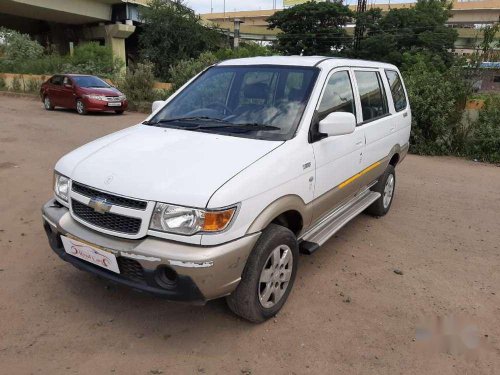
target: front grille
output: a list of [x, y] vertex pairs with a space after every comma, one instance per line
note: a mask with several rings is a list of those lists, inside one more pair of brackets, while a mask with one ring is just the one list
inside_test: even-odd
[[121, 102], [120, 97], [116, 96], [107, 96], [106, 98], [108, 102]]
[[141, 264], [135, 260], [129, 258], [123, 257], [118, 257], [117, 260], [121, 275], [132, 280], [141, 282], [145, 282], [144, 272], [143, 268]]
[[129, 217], [111, 213], [98, 213], [92, 208], [84, 204], [72, 199], [72, 209], [75, 216], [88, 223], [104, 229], [129, 234], [137, 234], [140, 229], [142, 220], [138, 218]]
[[147, 202], [128, 198], [115, 195], [109, 193], [105, 193], [74, 181], [73, 180], [72, 186], [72, 190], [80, 194], [90, 198], [98, 197], [106, 199], [107, 203], [124, 207], [136, 209], [145, 210], [147, 206]]

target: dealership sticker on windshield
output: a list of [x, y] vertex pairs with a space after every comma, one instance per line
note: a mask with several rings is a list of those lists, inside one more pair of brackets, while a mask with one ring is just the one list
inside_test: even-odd
[[111, 253], [97, 248], [85, 243], [63, 236], [61, 237], [64, 247], [66, 253], [116, 273], [120, 273], [117, 261], [115, 255]]

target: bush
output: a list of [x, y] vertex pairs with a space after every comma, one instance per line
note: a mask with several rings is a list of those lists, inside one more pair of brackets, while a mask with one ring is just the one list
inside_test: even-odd
[[412, 110], [412, 128], [410, 140], [412, 153], [433, 155], [459, 153], [463, 146], [464, 130], [460, 125], [467, 96], [470, 90], [470, 85], [463, 77], [464, 73], [460, 67], [453, 67], [444, 71], [435, 70], [432, 65], [427, 64], [425, 59], [419, 59], [404, 74], [407, 89]]
[[134, 67], [129, 68], [124, 78], [119, 81], [119, 87], [121, 91], [125, 93], [132, 107], [141, 102], [152, 102], [155, 98], [154, 84], [155, 80], [153, 72], [153, 65], [149, 61], [144, 63], [139, 63]]
[[6, 83], [4, 78], [2, 77], [0, 77], [0, 90], [5, 90], [6, 88]]
[[114, 57], [111, 48], [99, 45], [97, 42], [88, 42], [75, 47], [73, 56], [69, 57], [62, 67], [61, 73], [73, 73], [97, 75], [103, 76], [109, 78], [113, 78], [122, 68], [124, 66], [124, 62]]
[[41, 57], [44, 51], [42, 46], [38, 42], [31, 40], [30, 36], [26, 34], [22, 34], [16, 31], [0, 27], [0, 40], [4, 41], [3, 45], [0, 48], [4, 59], [13, 63], [37, 59]]
[[21, 87], [21, 83], [20, 79], [16, 76], [12, 79], [12, 82], [11, 87], [12, 91], [18, 92], [22, 91]]
[[25, 85], [25, 91], [32, 93], [38, 93], [40, 90], [41, 85], [41, 81], [37, 79], [33, 78], [30, 78]]
[[467, 155], [473, 158], [483, 161], [498, 163], [500, 162], [500, 94], [486, 98], [485, 107], [480, 111], [478, 121], [473, 124], [471, 135], [468, 140], [466, 148]]
[[96, 42], [83, 43], [75, 47], [73, 56], [67, 55], [62, 56], [54, 52], [44, 55], [43, 47], [36, 42], [31, 40], [27, 35], [21, 34], [16, 31], [0, 28], [0, 41], [3, 37], [5, 43], [0, 45], [0, 72], [4, 72], [24, 74], [47, 74], [68, 73], [91, 74], [113, 79], [119, 75], [124, 65], [124, 62], [114, 57], [111, 49]]

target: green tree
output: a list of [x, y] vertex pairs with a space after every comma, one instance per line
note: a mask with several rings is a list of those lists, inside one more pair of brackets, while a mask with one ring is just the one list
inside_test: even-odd
[[169, 80], [169, 67], [177, 61], [184, 59], [195, 58], [205, 51], [217, 49], [223, 42], [222, 35], [218, 32], [202, 25], [200, 17], [195, 14], [193, 10], [184, 5], [181, 1], [152, 0], [147, 7], [142, 8], [141, 17], [144, 22], [140, 30], [139, 38], [141, 55], [146, 60], [150, 61], [154, 64], [156, 76], [164, 80]]
[[403, 55], [408, 52], [415, 53], [427, 52], [439, 56], [447, 66], [451, 66], [453, 62], [453, 54], [449, 51], [454, 49], [454, 44], [458, 36], [456, 30], [446, 27], [445, 22], [450, 18], [452, 3], [447, 0], [418, 0], [413, 8], [392, 9], [383, 15], [380, 10], [371, 10], [357, 18], [357, 27], [364, 29], [364, 34], [358, 48], [353, 54], [357, 57], [390, 62], [400, 66], [403, 61]]
[[276, 48], [281, 52], [285, 54], [324, 55], [331, 55], [334, 51], [342, 49], [345, 45], [350, 43], [351, 39], [347, 34], [344, 27], [353, 15], [348, 6], [342, 4], [342, 0], [335, 0], [331, 2], [319, 2], [311, 1], [288, 8], [277, 12], [267, 19], [270, 29], [280, 29], [281, 31], [277, 36], [277, 41]]

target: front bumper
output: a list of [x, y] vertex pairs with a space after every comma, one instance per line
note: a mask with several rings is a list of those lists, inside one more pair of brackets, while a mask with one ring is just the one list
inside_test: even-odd
[[[51, 248], [63, 259], [78, 268], [92, 273], [116, 283], [124, 285], [136, 290], [172, 300], [203, 302], [230, 294], [238, 285], [247, 259], [260, 234], [256, 233], [225, 244], [210, 247], [174, 242], [152, 237], [135, 240], [130, 240], [107, 235], [88, 228], [74, 220], [66, 207], [61, 206], [56, 200], [52, 199], [43, 206], [42, 213], [44, 226]], [[105, 249], [113, 253], [118, 258], [121, 273], [117, 274], [68, 254], [64, 250], [61, 239], [61, 234]], [[166, 271], [171, 276], [167, 283], [160, 275]], [[133, 272], [126, 272], [132, 262]]]
[[118, 103], [122, 104], [119, 106], [109, 106], [107, 101], [103, 101], [99, 100], [84, 98], [83, 101], [87, 110], [92, 112], [97, 111], [124, 111], [128, 109], [128, 101], [126, 100], [119, 102]]

